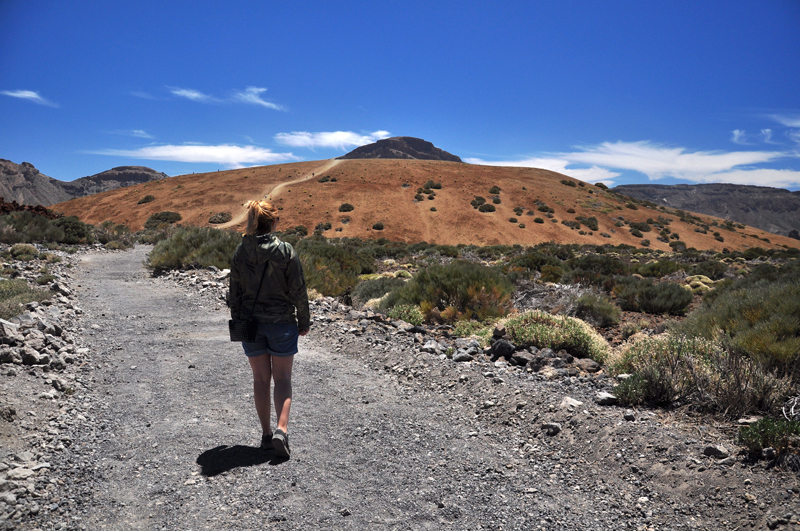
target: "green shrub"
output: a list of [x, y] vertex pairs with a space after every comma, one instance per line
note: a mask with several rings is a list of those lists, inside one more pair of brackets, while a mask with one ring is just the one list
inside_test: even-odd
[[486, 203], [488, 204], [483, 204], [479, 206], [478, 210], [481, 212], [493, 212], [497, 209], [491, 204]]
[[471, 203], [472, 207], [477, 209], [482, 205], [486, 203], [486, 199], [484, 197], [480, 196], [475, 196], [475, 198]]
[[397, 304], [407, 304], [419, 306], [428, 320], [451, 322], [461, 319], [473, 319], [481, 320], [505, 315], [512, 308], [510, 296], [514, 288], [512, 284], [499, 270], [471, 262], [458, 260], [446, 265], [433, 265], [419, 272], [397, 292], [392, 292], [385, 306], [391, 307]]
[[677, 333], [671, 333], [644, 339], [624, 348], [611, 363], [612, 373], [631, 373], [633, 377], [616, 387], [614, 393], [625, 403], [658, 405], [687, 404], [697, 411], [713, 412], [734, 419], [748, 413], [773, 411], [781, 405], [789, 389], [788, 380], [776, 378], [761, 366], [739, 353], [723, 347], [720, 343]]
[[650, 241], [649, 239], [642, 239], [640, 242], [640, 244], [644, 247], [649, 247], [651, 242]]
[[93, 243], [93, 239], [91, 231], [91, 226], [82, 222], [75, 216], [68, 216], [53, 220], [53, 225], [59, 228], [63, 231], [64, 235], [60, 242], [69, 244], [88, 243]]
[[349, 212], [354, 210], [354, 206], [351, 204], [347, 203], [343, 203], [343, 204], [339, 206], [339, 212]]
[[634, 210], [638, 210], [638, 206], [635, 204], [631, 202], [629, 202], [625, 204], [625, 207]]
[[35, 246], [27, 244], [14, 244], [10, 249], [10, 253], [12, 257], [17, 258], [21, 256], [37, 256], [39, 253]]
[[800, 290], [800, 265], [777, 270], [767, 267], [757, 269], [747, 278], [725, 285], [719, 285], [705, 297], [703, 305], [690, 315], [682, 325], [683, 332], [711, 339], [728, 338], [733, 348], [740, 350], [746, 355], [769, 369], [788, 376], [797, 381], [800, 377]]
[[674, 261], [668, 260], [661, 260], [651, 263], [640, 264], [634, 268], [634, 271], [642, 276], [660, 278], [668, 275], [682, 269], [681, 265]]
[[119, 240], [113, 240], [105, 244], [104, 247], [109, 250], [124, 250], [130, 248], [130, 246], [123, 242]]
[[202, 227], [179, 227], [166, 239], [158, 242], [148, 256], [147, 265], [156, 275], [164, 271], [176, 269], [203, 268], [214, 266], [220, 269], [229, 268], [234, 251], [241, 241], [241, 236], [234, 232]]
[[363, 281], [356, 285], [351, 294], [354, 304], [361, 306], [371, 299], [377, 299], [382, 297], [392, 291], [400, 288], [406, 283], [399, 278], [387, 277], [380, 277], [378, 278]]
[[535, 217], [533, 221], [536, 223], [543, 224], [544, 222], [543, 218], [539, 217]]
[[576, 183], [573, 181], [565, 179], [563, 179], [559, 182], [562, 184], [571, 187], [576, 187]]
[[429, 189], [441, 189], [442, 187], [441, 183], [439, 182], [434, 182], [433, 180], [429, 180], [425, 183], [424, 188]]
[[440, 255], [453, 258], [457, 258], [460, 254], [458, 247], [447, 245], [437, 245], [436, 250]]
[[232, 215], [227, 212], [221, 212], [211, 216], [208, 221], [209, 223], [214, 224], [221, 224], [229, 222], [232, 220]]
[[595, 231], [599, 230], [598, 222], [597, 218], [593, 216], [588, 218], [580, 216], [575, 219], [577, 220], [591, 230]]
[[534, 271], [542, 271], [542, 268], [547, 265], [558, 267], [560, 270], [561, 261], [553, 256], [541, 252], [537, 250], [530, 250], [509, 260], [506, 266], [506, 271], [510, 273], [513, 272], [522, 273], [522, 277], [529, 278]]
[[391, 318], [405, 321], [413, 325], [421, 325], [423, 322], [423, 316], [418, 306], [403, 304], [398, 304], [387, 311], [387, 316]]
[[137, 203], [138, 204], [143, 204], [151, 202], [155, 200], [155, 197], [152, 195], [146, 195], [140, 199]]
[[558, 265], [545, 265], [541, 267], [541, 276], [540, 278], [542, 282], [550, 282], [555, 283], [559, 281], [563, 276], [564, 272], [563, 268]]
[[608, 190], [608, 186], [601, 182], [598, 182], [594, 184], [597, 187], [604, 190]]
[[509, 218], [509, 222], [512, 223], [518, 223], [518, 219], [514, 217], [510, 217], [512, 218]]
[[637, 229], [634, 228], [630, 230], [630, 232], [634, 237], [641, 238], [643, 237], [643, 233]]
[[159, 228], [163, 225], [171, 225], [182, 219], [181, 215], [177, 212], [165, 211], [163, 212], [156, 213], [149, 217], [143, 226], [146, 230]]
[[496, 205], [497, 204], [501, 204], [501, 199], [498, 197], [496, 197], [492, 199], [492, 203]]
[[419, 201], [423, 201], [425, 200], [425, 196], [420, 193], [419, 193], [415, 195], [414, 199], [419, 202]]
[[787, 451], [790, 447], [790, 438], [800, 436], [800, 422], [781, 419], [763, 418], [748, 426], [741, 427], [736, 441], [741, 445], [747, 448], [752, 452], [760, 453], [765, 448], [773, 448], [779, 454]]
[[319, 179], [318, 180], [319, 183], [323, 183], [328, 182], [331, 180], [330, 176], [324, 176]]
[[495, 185], [490, 188], [488, 192], [491, 195], [495, 195], [500, 193], [501, 192], [501, 188]]
[[600, 327], [606, 327], [618, 324], [621, 316], [621, 310], [607, 296], [590, 293], [587, 293], [575, 300], [575, 316]]
[[526, 227], [524, 223], [520, 223], [519, 226], [519, 228], [524, 229]]
[[42, 275], [36, 279], [36, 283], [39, 285], [44, 285], [49, 283], [55, 280], [55, 276], [51, 274], [46, 274]]
[[431, 206], [430, 211], [435, 212], [437, 211], [437, 208], [436, 207], [432, 207]]
[[578, 319], [564, 316], [555, 316], [539, 310], [532, 310], [508, 319], [505, 324], [506, 330], [516, 345], [524, 347], [533, 346], [540, 348], [550, 348], [556, 351], [564, 349], [574, 356], [581, 358], [590, 358], [600, 363], [604, 362], [608, 354], [608, 343], [588, 324]]
[[702, 275], [714, 280], [719, 280], [723, 278], [728, 269], [728, 265], [723, 262], [712, 260], [699, 263], [692, 266], [690, 272], [691, 275]]
[[384, 224], [380, 222], [376, 222], [378, 223], [373, 224], [372, 229], [378, 231], [380, 231], [384, 229]]
[[19, 279], [12, 279], [10, 280], [0, 280], [0, 319], [9, 319], [18, 315], [23, 312], [23, 305], [32, 302], [40, 302], [48, 299], [52, 296], [52, 292], [48, 290], [35, 289], [29, 286], [25, 280]]
[[308, 288], [314, 289], [324, 296], [340, 296], [351, 290], [359, 281], [359, 275], [373, 272], [375, 258], [374, 249], [350, 240], [329, 240], [313, 238], [299, 240], [295, 246], [302, 264]]
[[664, 282], [656, 284], [649, 280], [638, 281], [630, 277], [626, 279], [617, 279], [619, 284], [614, 288], [621, 308], [628, 311], [638, 311], [653, 314], [665, 314], [681, 315], [693, 300], [693, 295], [691, 291], [686, 289], [680, 285], [669, 282]]
[[630, 222], [629, 224], [629, 228], [638, 230], [642, 232], [649, 232], [652, 230], [649, 224], [644, 222]]

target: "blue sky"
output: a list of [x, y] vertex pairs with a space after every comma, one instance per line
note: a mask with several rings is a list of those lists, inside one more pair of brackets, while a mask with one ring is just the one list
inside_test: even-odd
[[625, 183], [731, 182], [800, 189], [800, 2], [794, 0], [735, 1], [481, 2], [298, 2], [78, 1], [0, 0], [0, 158], [33, 163], [41, 172], [61, 180], [71, 180], [122, 165], [145, 165], [172, 175], [256, 165], [331, 158], [385, 136], [417, 136], [474, 163], [544, 167], [592, 182]]

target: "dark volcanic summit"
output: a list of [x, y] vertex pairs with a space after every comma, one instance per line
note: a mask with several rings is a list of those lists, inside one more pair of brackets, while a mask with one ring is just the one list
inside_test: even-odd
[[431, 143], [422, 139], [404, 136], [385, 139], [357, 148], [338, 159], [409, 159], [436, 160], [456, 162], [463, 162], [460, 158], [436, 147]]
[[69, 182], [61, 181], [42, 174], [32, 164], [25, 162], [18, 164], [5, 159], [0, 159], [0, 196], [7, 202], [15, 201], [22, 205], [39, 205], [48, 206], [77, 197], [81, 197], [119, 188], [165, 178], [169, 176], [144, 166], [125, 166], [119, 167]]
[[657, 185], [653, 184], [633, 185], [621, 185], [613, 188], [613, 191], [636, 199], [650, 201], [658, 205], [710, 215], [752, 226], [776, 234], [786, 235], [800, 229], [800, 192], [793, 192], [783, 189], [768, 187], [716, 183], [695, 185]]

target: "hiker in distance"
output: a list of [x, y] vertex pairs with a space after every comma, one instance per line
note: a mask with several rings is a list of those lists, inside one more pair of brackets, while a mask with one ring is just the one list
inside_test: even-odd
[[[261, 447], [266, 450], [274, 448], [277, 456], [290, 458], [288, 425], [292, 394], [291, 376], [294, 356], [298, 351], [298, 335], [306, 336], [310, 328], [310, 313], [305, 280], [299, 258], [293, 247], [273, 234], [279, 221], [277, 209], [268, 201], [250, 201], [247, 205], [247, 223], [244, 237], [234, 253], [231, 264], [229, 304], [232, 319], [255, 319], [258, 323], [255, 341], [241, 343], [252, 369], [255, 405], [262, 429]], [[278, 427], [272, 433], [271, 424], [270, 388], [274, 379], [274, 403]]]

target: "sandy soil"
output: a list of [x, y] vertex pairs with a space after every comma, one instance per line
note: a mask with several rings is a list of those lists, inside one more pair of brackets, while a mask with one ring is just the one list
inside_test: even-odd
[[[626, 199], [591, 185], [569, 187], [560, 182], [564, 179], [579, 182], [557, 173], [538, 169], [483, 166], [437, 161], [378, 159], [303, 162], [174, 177], [61, 203], [51, 208], [96, 224], [109, 220], [126, 224], [135, 230], [141, 229], [148, 218], [156, 212], [173, 211], [180, 213], [184, 224], [206, 226], [212, 214], [227, 212], [234, 218], [226, 227], [242, 228], [243, 204], [270, 194], [281, 212], [282, 227], [304, 225], [310, 232], [320, 223], [330, 223], [332, 228], [324, 233], [329, 237], [387, 238], [394, 241], [484, 245], [511, 244], [532, 245], [543, 242], [641, 245], [642, 238], [650, 240], [650, 248], [670, 251], [668, 244], [657, 240], [658, 235], [654, 230], [635, 238], [627, 226], [617, 227], [618, 219], [641, 222], [663, 216], [671, 220], [669, 227], [687, 246], [699, 249], [738, 250], [753, 247], [800, 246], [800, 241], [770, 234], [755, 228], [738, 229], [734, 232], [713, 227], [705, 235], [694, 231], [699, 226], [681, 222], [676, 215], [640, 206], [635, 210], [626, 207]], [[490, 187], [501, 187], [495, 213], [480, 213], [469, 204], [476, 196], [481, 196], [491, 203]], [[581, 226], [582, 233], [561, 223], [581, 217], [596, 217], [599, 227], [596, 232]], [[414, 200], [417, 192], [429, 179], [441, 184], [433, 199]], [[355, 206], [352, 212], [340, 213], [339, 208], [344, 202]], [[544, 205], [555, 210], [551, 219], [538, 209]], [[154, 202], [137, 204], [146, 195], [154, 195]], [[724, 221], [700, 215], [707, 224]], [[336, 182], [317, 182], [324, 176], [335, 178]], [[384, 230], [372, 230], [379, 221], [384, 224]], [[513, 212], [518, 206], [524, 210], [522, 216]], [[718, 232], [724, 241], [715, 240], [713, 232]]]

